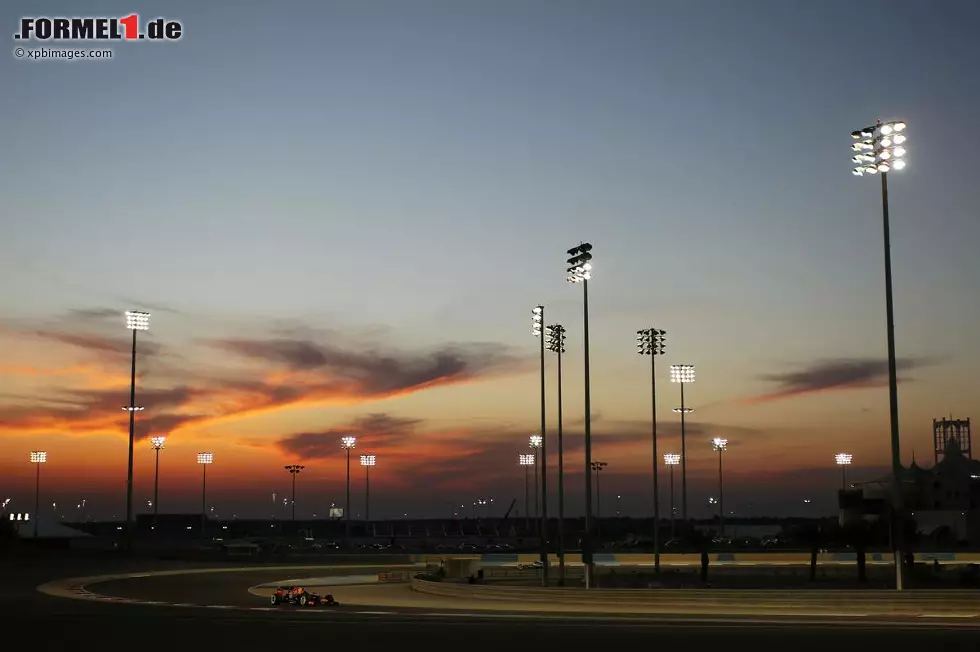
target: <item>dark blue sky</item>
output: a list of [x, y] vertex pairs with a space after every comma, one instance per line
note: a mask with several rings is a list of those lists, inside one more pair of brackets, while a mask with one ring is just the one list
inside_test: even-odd
[[[564, 250], [585, 238], [595, 244], [594, 340], [596, 399], [605, 415], [644, 416], [642, 379], [622, 380], [635, 366], [631, 333], [650, 324], [669, 329], [672, 352], [699, 365], [702, 400], [709, 405], [767, 391], [762, 376], [829, 359], [884, 357], [880, 200], [877, 180], [852, 178], [848, 132], [882, 118], [908, 122], [908, 167], [891, 180], [899, 354], [928, 360], [902, 395], [910, 446], [928, 446], [928, 418], [978, 407], [980, 192], [971, 163], [979, 147], [980, 4], [969, 1], [500, 1], [407, 0], [324, 2], [4, 2], [0, 19], [11, 34], [21, 15], [163, 15], [183, 22], [185, 36], [177, 43], [116, 43], [113, 61], [66, 63], [0, 58], [2, 147], [0, 151], [0, 312], [24, 320], [86, 307], [140, 302], [177, 308], [154, 334], [165, 341], [288, 322], [392, 329], [407, 348], [451, 341], [490, 341], [529, 348], [527, 308], [541, 302], [577, 336], [580, 297], [564, 283]], [[867, 455], [887, 459], [887, 402], [877, 393], [847, 400], [846, 411], [872, 405], [872, 415], [848, 420], [823, 405], [796, 404], [748, 414], [728, 407], [710, 418], [745, 427], [803, 429], [811, 439], [793, 441], [792, 465], [824, 445], [823, 430], [845, 443], [856, 431], [877, 433]], [[514, 385], [473, 388], [459, 402], [420, 398], [414, 410], [449, 420], [498, 416], [534, 427], [533, 373]]]

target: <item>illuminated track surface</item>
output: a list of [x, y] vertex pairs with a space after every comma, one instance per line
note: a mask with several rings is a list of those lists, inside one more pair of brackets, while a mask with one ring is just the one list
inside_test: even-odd
[[[282, 579], [366, 574], [377, 569], [367, 568], [306, 571], [293, 568], [286, 571], [257, 570], [176, 576], [150, 576], [88, 585], [89, 590], [118, 599], [60, 599], [36, 591], [40, 582], [107, 572], [116, 565], [83, 568], [42, 564], [29, 569], [13, 563], [5, 572], [0, 605], [10, 632], [29, 633], [31, 650], [167, 650], [219, 650], [236, 651], [298, 649], [322, 649], [347, 651], [412, 649], [505, 652], [608, 649], [622, 650], [664, 648], [683, 650], [736, 649], [841, 652], [845, 650], [919, 650], [928, 646], [942, 646], [943, 652], [976, 651], [978, 632], [954, 621], [912, 619], [889, 621], [838, 618], [819, 621], [784, 618], [687, 619], [674, 616], [605, 616], [599, 619], [581, 614], [490, 613], [463, 609], [376, 607], [350, 604], [351, 595], [374, 587], [337, 587], [330, 590], [346, 604], [338, 609], [270, 608], [264, 596], [250, 594], [248, 588]], [[176, 608], [166, 604], [210, 604], [210, 606]], [[164, 604], [139, 604], [126, 600]]]
[[[666, 625], [694, 627], [706, 625], [736, 627], [767, 625], [772, 627], [879, 628], [914, 630], [925, 628], [971, 629], [980, 636], [980, 603], [975, 614], [946, 614], [939, 612], [888, 614], [851, 613], [845, 604], [833, 613], [802, 613], [798, 610], [775, 614], [771, 608], [756, 613], [747, 605], [734, 610], [707, 609], [692, 613], [651, 612], [649, 606], [633, 608], [616, 605], [547, 605], [512, 602], [470, 600], [418, 594], [403, 584], [373, 584], [380, 567], [342, 567], [284, 567], [280, 568], [177, 571], [139, 574], [127, 577], [101, 577], [61, 580], [38, 587], [45, 594], [105, 605], [177, 608], [238, 613], [238, 617], [266, 616], [300, 623], [323, 618], [333, 623], [378, 620], [387, 622], [470, 621], [553, 624], [565, 627], [661, 627]], [[273, 607], [268, 602], [274, 585], [281, 583], [303, 583], [318, 591], [332, 593], [343, 603], [340, 608], [312, 607]]]

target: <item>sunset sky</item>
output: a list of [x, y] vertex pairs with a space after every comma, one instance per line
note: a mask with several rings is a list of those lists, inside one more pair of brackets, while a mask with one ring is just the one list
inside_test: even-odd
[[[530, 335], [530, 309], [539, 302], [568, 332], [564, 393], [568, 513], [581, 513], [584, 500], [582, 291], [565, 282], [565, 250], [585, 240], [594, 244], [595, 279], [590, 285], [594, 458], [609, 462], [602, 479], [604, 513], [651, 514], [650, 361], [635, 354], [635, 331], [650, 326], [667, 330], [667, 355], [656, 358], [661, 451], [679, 451], [678, 386], [669, 382], [670, 363], [696, 364], [697, 382], [686, 389], [691, 513], [703, 518], [718, 487], [710, 438], [727, 436], [725, 505], [740, 515], [780, 514], [833, 511], [839, 479], [834, 452], [854, 453], [853, 481], [881, 476], [889, 457], [880, 189], [878, 179], [852, 177], [849, 132], [883, 118], [908, 122], [908, 167], [890, 180], [903, 459], [932, 464], [932, 418], [980, 416], [980, 213], [972, 154], [980, 145], [977, 128], [980, 4], [975, 2], [718, 0], [564, 2], [557, 0], [333, 0], [271, 3], [168, 2], [165, 17], [182, 21], [185, 36], [176, 43], [112, 43], [113, 61], [0, 61], [4, 93], [0, 158], [0, 492], [17, 512], [33, 509], [32, 449], [48, 451], [41, 479], [43, 509], [71, 518], [83, 498], [90, 517], [124, 515], [130, 350], [123, 311], [151, 311], [151, 329], [139, 334], [135, 503], [142, 510], [154, 484], [149, 435], [169, 436], [160, 458], [162, 512], [200, 510], [199, 451], [213, 451], [208, 501], [221, 516], [278, 516], [290, 481], [283, 464], [301, 463], [297, 515], [320, 514], [344, 497], [343, 435], [359, 437], [352, 466], [355, 514], [363, 510], [360, 453], [373, 453], [372, 517], [449, 516], [457, 506], [493, 495], [498, 514], [515, 498], [523, 511], [524, 481], [517, 459], [539, 421], [537, 341]], [[45, 16], [155, 16], [159, 2], [43, 2]], [[1, 23], [13, 34], [21, 15], [38, 15], [37, 3], [14, 1], [0, 7]], [[555, 359], [548, 354], [548, 431], [554, 491]]]

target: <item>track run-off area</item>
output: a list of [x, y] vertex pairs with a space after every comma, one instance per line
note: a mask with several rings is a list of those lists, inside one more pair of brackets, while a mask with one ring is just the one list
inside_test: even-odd
[[[956, 590], [931, 591], [811, 590], [620, 589], [592, 591], [535, 587], [483, 585], [419, 581], [411, 578], [426, 564], [384, 565], [359, 564], [222, 567], [127, 573], [59, 579], [38, 586], [37, 591], [48, 596], [113, 605], [122, 604], [191, 609], [261, 612], [285, 619], [324, 619], [337, 621], [361, 618], [393, 620], [416, 619], [493, 619], [562, 621], [566, 623], [615, 624], [711, 623], [788, 625], [794, 623], [819, 626], [980, 628], [980, 592]], [[331, 593], [340, 603], [340, 607], [311, 607], [271, 606], [269, 597], [277, 585], [300, 585], [320, 593]]]

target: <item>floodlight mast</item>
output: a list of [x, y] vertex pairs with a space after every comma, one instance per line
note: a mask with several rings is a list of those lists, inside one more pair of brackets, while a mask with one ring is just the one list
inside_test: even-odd
[[660, 519], [658, 439], [657, 434], [656, 384], [655, 361], [657, 356], [665, 354], [665, 341], [666, 331], [654, 328], [637, 330], [637, 353], [641, 355], [649, 355], [651, 363], [651, 430], [652, 452], [653, 490], [654, 522], [654, 546], [655, 574], [659, 575], [661, 570], [659, 529]]
[[565, 352], [566, 330], [561, 324], [548, 325], [548, 338], [547, 349], [557, 355], [557, 433], [558, 455], [558, 519], [559, 523], [557, 544], [558, 548], [559, 575], [558, 582], [559, 586], [564, 586], [566, 572], [564, 554], [565, 547], [564, 540], [564, 470], [563, 447], [563, 409], [562, 376], [562, 357]]
[[712, 446], [714, 450], [718, 452], [719, 495], [719, 536], [724, 539], [725, 531], [724, 494], [722, 454], [727, 449], [728, 439], [715, 437], [712, 441]]
[[536, 530], [539, 537], [541, 536], [540, 519], [539, 471], [540, 461], [540, 451], [542, 447], [542, 436], [535, 434], [529, 437], [529, 449], [533, 451], [534, 465], [534, 515], [536, 526]]
[[601, 497], [599, 473], [607, 467], [609, 463], [602, 461], [593, 461], [591, 467], [592, 470], [595, 474], [595, 483], [596, 489], [595, 493], [596, 503], [596, 525], [597, 531], [601, 531]]
[[529, 454], [519, 454], [519, 465], [524, 468], [525, 482], [525, 531], [530, 532], [530, 490], [529, 471], [535, 464], [535, 455], [531, 453]]
[[158, 508], [159, 480], [159, 461], [160, 451], [165, 448], [166, 436], [155, 436], [150, 438], [151, 448], [154, 451], [155, 457], [154, 491], [153, 506], [153, 527], [154, 533], [156, 533]]
[[350, 436], [342, 437], [342, 447], [345, 451], [346, 457], [346, 499], [344, 519], [345, 519], [345, 537], [344, 544], [345, 548], [349, 548], [350, 542], [350, 460], [351, 450], [355, 448], [356, 444], [356, 437]]
[[360, 463], [365, 469], [365, 523], [370, 524], [370, 469], [376, 465], [376, 455], [370, 454], [364, 454], [360, 456]]
[[542, 585], [547, 587], [549, 574], [548, 541], [548, 519], [547, 500], [548, 496], [547, 483], [547, 454], [546, 403], [545, 354], [546, 342], [543, 334], [544, 318], [544, 305], [536, 305], [532, 311], [532, 333], [539, 341], [540, 373], [540, 417], [541, 451], [539, 464], [541, 468], [541, 511], [539, 528], [540, 536], [540, 560], [542, 564]]
[[208, 465], [213, 463], [213, 452], [200, 452], [197, 456], [197, 461], [202, 467], [202, 503], [201, 532], [202, 538], [206, 538], [207, 534], [207, 530], [206, 526], [207, 520], [207, 498], [206, 500], [207, 490], [206, 473]]
[[674, 494], [674, 467], [680, 463], [681, 459], [681, 455], [676, 453], [665, 453], [663, 457], [665, 465], [669, 466], [670, 472], [670, 491], [671, 513], [671, 540], [675, 539], [675, 529], [676, 505]]
[[582, 243], [567, 250], [567, 282], [574, 284], [581, 283], [583, 287], [583, 334], [584, 356], [584, 441], [585, 469], [585, 530], [582, 543], [585, 571], [585, 585], [587, 589], [594, 585], [595, 573], [593, 554], [591, 466], [592, 462], [591, 429], [590, 339], [589, 324], [588, 282], [593, 277], [592, 251], [593, 247], [591, 243]]
[[682, 519], [686, 522], [688, 518], [687, 484], [686, 477], [687, 464], [686, 445], [686, 414], [693, 412], [693, 408], [688, 408], [685, 403], [685, 393], [684, 388], [686, 384], [695, 382], [695, 366], [690, 364], [676, 364], [670, 366], [671, 382], [680, 384], [680, 394], [681, 404], [679, 408], [674, 408], [673, 412], [681, 414], [681, 449]]
[[891, 256], [890, 230], [887, 173], [893, 170], [902, 170], [906, 165], [905, 159], [906, 125], [905, 121], [892, 121], [884, 124], [880, 119], [874, 125], [852, 132], [852, 151], [856, 152], [851, 161], [859, 164], [852, 170], [855, 176], [881, 174], [882, 214], [885, 278], [889, 403], [892, 464], [892, 537], [897, 590], [903, 590], [903, 571], [902, 554], [904, 531], [904, 511], [902, 489], [903, 468], [901, 464], [900, 445], [898, 391]]
[[848, 466], [852, 463], [853, 455], [849, 453], [842, 452], [835, 454], [835, 458], [836, 464], [840, 466], [841, 470], [841, 489], [846, 491], [847, 487], [846, 471]]
[[31, 451], [30, 456], [30, 460], [36, 467], [35, 507], [33, 534], [34, 539], [38, 539], [38, 531], [40, 515], [39, 507], [40, 487], [40, 471], [41, 467], [47, 460], [45, 451]]
[[136, 376], [136, 353], [137, 331], [149, 331], [150, 312], [130, 310], [125, 312], [126, 328], [132, 331], [130, 400], [128, 406], [123, 408], [129, 412], [129, 430], [127, 476], [126, 521], [126, 547], [131, 550], [134, 533], [133, 511], [132, 507], [133, 495], [133, 462], [135, 438], [135, 412], [144, 409], [136, 406], [135, 398]]
[[296, 517], [296, 481], [298, 474], [306, 467], [303, 465], [294, 464], [284, 466], [284, 469], [291, 475], [292, 483], [291, 508], [291, 520], [295, 523]]

